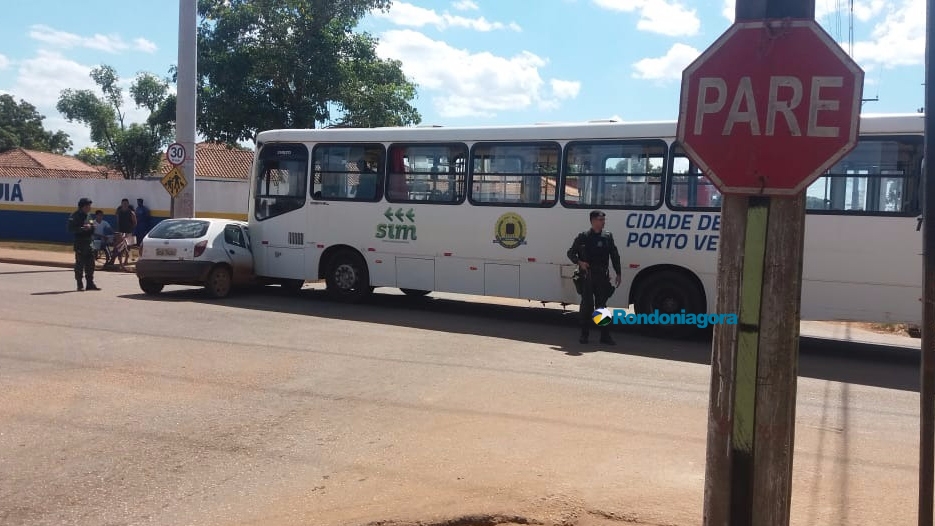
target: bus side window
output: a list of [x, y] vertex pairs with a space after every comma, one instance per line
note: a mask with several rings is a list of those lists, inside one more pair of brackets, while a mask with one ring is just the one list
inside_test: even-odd
[[684, 150], [677, 144], [673, 144], [672, 148], [668, 202], [669, 206], [673, 209], [694, 209], [715, 210], [720, 208], [721, 194], [710, 180], [695, 163], [691, 161]]
[[551, 207], [557, 202], [557, 190], [558, 170], [561, 154], [560, 145], [550, 142], [535, 143], [479, 143], [474, 145], [471, 154], [471, 199], [473, 203], [488, 205], [530, 206]]
[[383, 171], [386, 165], [385, 151], [381, 144], [357, 144], [319, 143], [313, 150], [315, 169], [315, 181], [312, 192], [313, 200], [342, 200], [374, 202], [382, 199], [383, 189]]
[[917, 137], [895, 138], [861, 138], [856, 148], [806, 189], [806, 210], [845, 214], [849, 213], [891, 215], [915, 215], [919, 212], [918, 197], [921, 190], [921, 166], [923, 150], [921, 139]]
[[389, 149], [389, 164], [387, 172], [387, 200], [394, 202], [411, 202], [445, 204], [455, 204], [463, 202], [465, 191], [465, 161], [468, 151], [467, 146], [462, 143], [420, 143], [416, 144], [392, 144]]
[[258, 155], [256, 185], [254, 189], [254, 216], [260, 221], [302, 208], [306, 203], [305, 199], [308, 173], [308, 150], [303, 144], [271, 143], [263, 146]]
[[666, 166], [666, 143], [660, 140], [594, 140], [590, 141], [572, 141], [566, 146], [563, 173], [562, 201], [565, 206], [572, 207], [631, 208], [657, 208], [662, 201], [662, 179]]

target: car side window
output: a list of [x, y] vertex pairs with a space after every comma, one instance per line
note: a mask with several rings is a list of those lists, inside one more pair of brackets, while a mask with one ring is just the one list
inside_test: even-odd
[[242, 235], [243, 233], [243, 238], [246, 248], [247, 248], [252, 250], [250, 237], [249, 234], [249, 228], [247, 227], [241, 227]]
[[224, 239], [227, 244], [246, 248], [243, 237], [243, 234], [240, 228], [236, 225], [226, 225], [224, 232]]

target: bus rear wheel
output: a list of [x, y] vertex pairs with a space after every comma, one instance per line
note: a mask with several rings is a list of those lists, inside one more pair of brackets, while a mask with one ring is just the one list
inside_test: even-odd
[[[636, 314], [652, 314], [658, 310], [659, 314], [680, 314], [684, 310], [685, 314], [691, 313], [701, 314], [706, 312], [706, 306], [703, 292], [694, 281], [683, 273], [670, 271], [661, 271], [650, 276], [640, 284], [634, 302]], [[652, 326], [653, 329], [679, 333], [691, 331], [691, 326], [674, 324]]]
[[369, 281], [369, 274], [366, 263], [360, 255], [352, 251], [343, 250], [334, 255], [329, 262], [326, 278], [327, 291], [332, 298], [342, 302], [355, 303], [360, 301], [372, 292]]

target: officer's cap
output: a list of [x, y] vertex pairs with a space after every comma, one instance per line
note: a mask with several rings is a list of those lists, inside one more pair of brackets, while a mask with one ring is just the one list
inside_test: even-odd
[[92, 204], [92, 200], [86, 197], [83, 197], [79, 199], [78, 204], [79, 208], [88, 205]]
[[590, 212], [590, 219], [592, 220], [596, 218], [600, 218], [605, 217], [605, 213], [599, 210], [594, 210]]

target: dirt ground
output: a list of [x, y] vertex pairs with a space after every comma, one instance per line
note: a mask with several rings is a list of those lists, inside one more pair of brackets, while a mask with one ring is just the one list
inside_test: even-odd
[[877, 333], [884, 334], [912, 337], [919, 337], [919, 333], [909, 327], [911, 326], [907, 324], [861, 323], [863, 322], [853, 322], [849, 324], [853, 327]]

